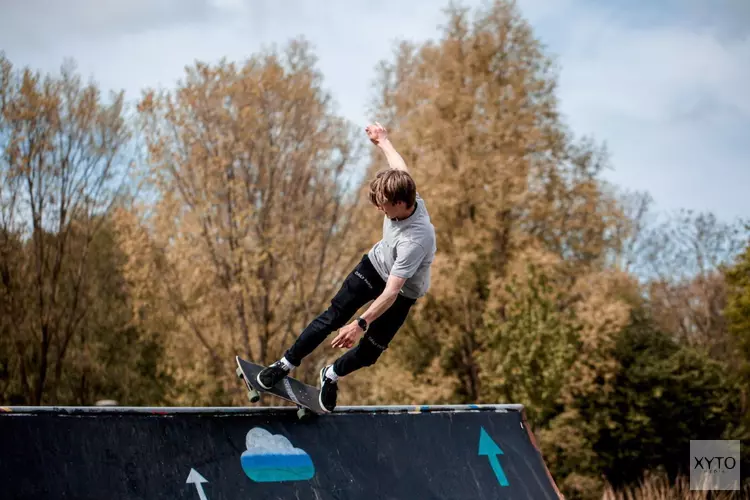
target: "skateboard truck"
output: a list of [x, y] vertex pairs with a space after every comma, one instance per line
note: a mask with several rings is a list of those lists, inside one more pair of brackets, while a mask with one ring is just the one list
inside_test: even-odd
[[[260, 394], [254, 387], [250, 387], [247, 394], [249, 399], [251, 403], [257, 403], [260, 399]], [[238, 366], [236, 369], [237, 376], [242, 380], [245, 378], [242, 369]]]

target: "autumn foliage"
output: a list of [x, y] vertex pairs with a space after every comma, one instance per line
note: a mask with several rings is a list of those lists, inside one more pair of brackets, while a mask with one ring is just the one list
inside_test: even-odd
[[[649, 470], [663, 473], [668, 484], [684, 475], [683, 444], [692, 437], [745, 439], [749, 435], [750, 297], [748, 229], [739, 223], [718, 221], [712, 214], [663, 214], [667, 220], [656, 224], [646, 193], [626, 193], [602, 180], [608, 154], [594, 140], [576, 137], [558, 113], [555, 66], [513, 3], [498, 1], [474, 10], [450, 7], [440, 39], [423, 43], [402, 43], [378, 67], [371, 115], [386, 126], [426, 201], [438, 238], [431, 287], [378, 364], [350, 376], [342, 385], [340, 404], [522, 403], [557, 482], [569, 498], [615, 498], [614, 488], [638, 486]], [[107, 397], [132, 405], [240, 405], [246, 402], [234, 375], [235, 354], [266, 364], [278, 358], [309, 321], [324, 309], [348, 272], [380, 236], [382, 218], [364, 196], [369, 176], [385, 166], [383, 156], [365, 140], [363, 124], [351, 124], [335, 111], [335, 98], [326, 91], [312, 48], [303, 40], [292, 40], [281, 50], [266, 50], [240, 62], [194, 63], [172, 89], [145, 89], [131, 110], [120, 93], [105, 99], [95, 84], [83, 85], [69, 65], [57, 76], [44, 76], [0, 62], [0, 404], [92, 404]], [[323, 344], [295, 374], [313, 384], [318, 367], [341, 353]]]

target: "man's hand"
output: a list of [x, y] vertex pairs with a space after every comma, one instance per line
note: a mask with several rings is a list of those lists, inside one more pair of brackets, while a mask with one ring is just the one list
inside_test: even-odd
[[375, 124], [367, 126], [365, 130], [372, 143], [378, 146], [384, 153], [391, 168], [407, 171], [409, 171], [403, 159], [390, 142], [386, 129], [379, 122], [375, 122]]
[[375, 122], [375, 124], [367, 126], [365, 130], [368, 136], [371, 141], [376, 145], [380, 145], [380, 143], [385, 141], [388, 139], [386, 130], [379, 122]]
[[356, 321], [354, 321], [339, 330], [339, 333], [331, 343], [332, 347], [348, 348], [352, 347], [358, 338], [363, 332]]
[[[369, 308], [361, 315], [370, 325], [388, 309], [396, 300], [401, 289], [407, 279], [394, 276], [389, 276], [385, 289], [373, 302]], [[361, 335], [363, 331], [356, 320], [340, 329], [339, 333], [331, 343], [332, 347], [348, 348], [352, 347]]]

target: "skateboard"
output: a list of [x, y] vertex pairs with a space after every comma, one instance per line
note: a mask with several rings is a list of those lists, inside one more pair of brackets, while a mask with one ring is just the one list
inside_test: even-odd
[[295, 404], [298, 408], [297, 415], [299, 419], [309, 418], [311, 414], [320, 415], [328, 412], [320, 406], [319, 397], [319, 390], [288, 376], [269, 390], [263, 388], [257, 381], [257, 376], [265, 367], [245, 360], [236, 355], [237, 366], [236, 371], [238, 377], [243, 380], [248, 390], [248, 397], [252, 403], [258, 403], [261, 393], [269, 393]]

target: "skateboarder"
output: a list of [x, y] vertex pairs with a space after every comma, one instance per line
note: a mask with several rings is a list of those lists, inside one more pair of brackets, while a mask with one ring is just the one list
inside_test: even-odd
[[[360, 338], [358, 345], [341, 356], [331, 365], [322, 368], [320, 372], [320, 404], [326, 411], [332, 411], [336, 405], [338, 379], [375, 362], [386, 348], [404, 322], [413, 304], [426, 293], [430, 285], [430, 269], [436, 250], [435, 232], [424, 202], [417, 192], [415, 183], [409, 172], [403, 159], [390, 142], [385, 129], [378, 122], [365, 128], [368, 138], [383, 151], [390, 168], [379, 172], [370, 183], [370, 201], [384, 216], [382, 239], [374, 245], [349, 274], [325, 311], [311, 321], [281, 359], [266, 368], [258, 374], [257, 381], [263, 388], [270, 388], [279, 382], [334, 331], [340, 330], [330, 345], [340, 348], [350, 348]], [[356, 312], [370, 300], [374, 301], [363, 314], [347, 324]]]

